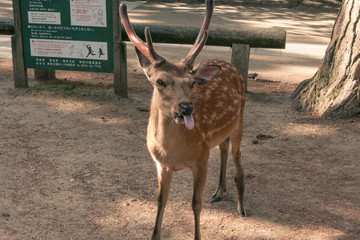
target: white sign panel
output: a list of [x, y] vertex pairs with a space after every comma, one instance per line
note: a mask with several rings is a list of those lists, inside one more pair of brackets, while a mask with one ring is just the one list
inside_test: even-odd
[[29, 23], [34, 24], [61, 24], [61, 21], [60, 12], [40, 12], [28, 11], [28, 19]]
[[108, 52], [107, 42], [78, 41], [64, 40], [59, 40], [37, 39], [30, 39], [31, 56], [40, 57], [70, 58], [86, 59], [93, 60], [108, 60], [107, 52]]
[[70, 0], [71, 25], [76, 26], [81, 26], [102, 27], [107, 27], [106, 16], [106, 0]]

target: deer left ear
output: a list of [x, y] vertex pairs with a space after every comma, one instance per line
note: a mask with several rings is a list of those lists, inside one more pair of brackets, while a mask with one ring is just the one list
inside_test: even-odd
[[217, 77], [221, 70], [221, 67], [218, 65], [208, 65], [206, 66], [201, 66], [198, 68], [193, 70], [191, 73], [193, 76], [197, 85], [201, 85], [206, 84], [210, 82], [215, 78]]

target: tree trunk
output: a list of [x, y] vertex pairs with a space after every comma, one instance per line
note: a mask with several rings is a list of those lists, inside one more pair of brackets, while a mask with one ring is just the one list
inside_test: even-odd
[[293, 106], [298, 110], [307, 111], [311, 111], [322, 117], [330, 118], [337, 117], [353, 117], [360, 113], [360, 0], [343, 0], [343, 2], [334, 26], [330, 43], [327, 49], [318, 71], [312, 78], [302, 82], [293, 93]]

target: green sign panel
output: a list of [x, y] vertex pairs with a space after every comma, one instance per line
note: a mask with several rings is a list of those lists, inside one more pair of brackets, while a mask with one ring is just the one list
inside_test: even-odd
[[112, 14], [112, 0], [21, 0], [20, 3], [25, 65], [26, 68], [65, 70], [83, 71], [113, 72], [113, 41]]

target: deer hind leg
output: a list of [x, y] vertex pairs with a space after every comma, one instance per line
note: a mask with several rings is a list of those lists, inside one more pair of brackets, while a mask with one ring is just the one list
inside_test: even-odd
[[204, 157], [199, 164], [192, 169], [193, 177], [194, 193], [193, 191], [192, 207], [194, 215], [195, 221], [195, 240], [199, 240], [201, 239], [200, 228], [200, 215], [202, 207], [203, 192], [204, 190], [207, 176], [207, 172], [208, 160], [209, 153], [207, 153]]
[[241, 164], [241, 158], [240, 145], [242, 136], [242, 132], [241, 130], [235, 135], [234, 135], [230, 138], [232, 145], [232, 154], [235, 165], [235, 169], [236, 171], [234, 179], [237, 190], [238, 200], [238, 205], [237, 210], [240, 215], [244, 217], [247, 216], [246, 212], [244, 208], [244, 191], [245, 187], [244, 178], [244, 172], [243, 168]]
[[158, 176], [159, 189], [158, 200], [158, 207], [155, 225], [153, 230], [152, 239], [153, 240], [159, 240], [161, 236], [161, 228], [164, 211], [166, 206], [169, 194], [170, 186], [172, 178], [172, 171], [165, 169], [159, 165], [157, 166]]
[[223, 193], [226, 192], [226, 168], [228, 156], [229, 144], [229, 138], [226, 139], [226, 140], [222, 142], [219, 146], [220, 150], [221, 164], [220, 169], [220, 173], [219, 184], [217, 189], [214, 193], [210, 201], [210, 203], [213, 203], [221, 200], [223, 196]]

